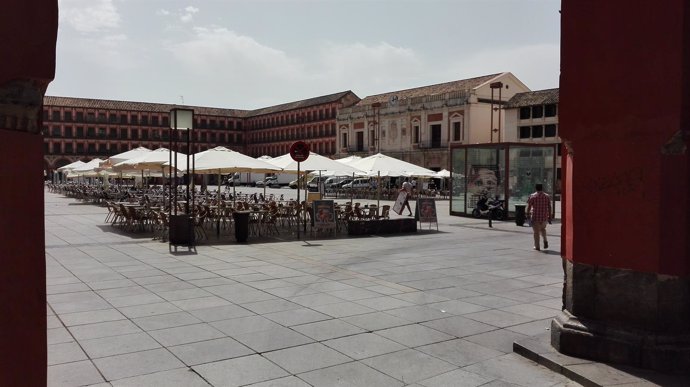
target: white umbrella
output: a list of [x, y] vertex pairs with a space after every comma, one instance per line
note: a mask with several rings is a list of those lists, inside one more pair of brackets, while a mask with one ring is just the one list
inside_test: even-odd
[[[361, 174], [362, 171], [354, 167], [320, 155], [311, 151], [309, 157], [304, 161], [300, 163], [300, 171], [330, 171], [331, 174], [342, 175]], [[297, 162], [293, 160], [289, 153], [266, 161], [281, 168], [286, 172], [291, 173], [297, 173]]]
[[220, 146], [193, 155], [195, 173], [206, 174], [223, 174], [239, 172], [273, 173], [281, 170], [281, 168], [277, 167], [262, 160], [258, 160], [235, 151]]
[[124, 161], [138, 157], [146, 153], [152, 152], [147, 148], [143, 147], [139, 147], [134, 149], [114, 155], [109, 157], [106, 161], [108, 166], [113, 166]]
[[431, 170], [379, 153], [351, 163], [352, 166], [364, 171], [370, 176], [388, 176], [392, 177], [403, 176], [420, 176], [431, 177], [435, 176], [435, 172]]
[[100, 162], [101, 164], [104, 160], [97, 158], [96, 158], [78, 167], [73, 169], [72, 171], [77, 174], [83, 174], [89, 172], [93, 172], [98, 168], [100, 168]]
[[[163, 169], [164, 164], [168, 163], [170, 159], [170, 150], [166, 148], [159, 148], [153, 151], [144, 153], [137, 157], [123, 161], [114, 165], [113, 169], [117, 171], [140, 170], [158, 170]], [[186, 164], [186, 155], [178, 152], [172, 152], [173, 160], [176, 154], [179, 160], [184, 159]]]
[[82, 160], [78, 160], [74, 162], [61, 167], [57, 168], [57, 171], [62, 172], [68, 172], [76, 168], [84, 165], [85, 164]]
[[334, 160], [342, 163], [349, 164], [355, 161], [361, 160], [362, 158], [362, 157], [354, 155], [349, 156], [344, 158]]
[[450, 176], [450, 171], [446, 170], [447, 169], [443, 169], [440, 171], [436, 172], [435, 177], [438, 178], [449, 178]]

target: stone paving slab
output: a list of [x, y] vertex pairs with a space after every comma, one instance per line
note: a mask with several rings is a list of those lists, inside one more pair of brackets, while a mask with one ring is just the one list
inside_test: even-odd
[[440, 386], [577, 385], [567, 378], [512, 352], [509, 341], [542, 333], [541, 326], [560, 309], [560, 282], [562, 278], [557, 225], [550, 227], [552, 250], [539, 252], [531, 250], [531, 230], [508, 222], [495, 222], [490, 230], [486, 221], [448, 216], [448, 202], [438, 202], [439, 231], [426, 229], [415, 234], [337, 238], [308, 233], [299, 241], [292, 234], [251, 240], [246, 244], [237, 244], [229, 234], [215, 240], [215, 232], [193, 249], [170, 249], [168, 244], [152, 240], [152, 233], [125, 233], [103, 222], [107, 209], [93, 205], [74, 205], [77, 201], [46, 192], [45, 206], [49, 333], [49, 385], [176, 386], [334, 386]]

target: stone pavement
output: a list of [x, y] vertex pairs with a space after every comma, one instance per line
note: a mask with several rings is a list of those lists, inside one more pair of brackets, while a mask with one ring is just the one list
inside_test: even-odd
[[244, 244], [207, 242], [190, 251], [169, 252], [168, 244], [151, 240], [150, 234], [124, 234], [104, 223], [106, 209], [45, 192], [49, 386], [367, 386], [575, 386], [579, 384], [513, 352], [513, 341], [543, 337], [561, 306], [562, 275], [558, 224], [549, 227], [551, 250], [538, 252], [532, 250], [530, 229], [518, 227], [512, 222], [497, 222], [488, 230], [487, 221], [454, 217], [447, 215], [447, 202], [439, 202], [439, 232], [426, 230], [410, 235], [328, 238], [309, 237], [305, 242], [290, 236]]

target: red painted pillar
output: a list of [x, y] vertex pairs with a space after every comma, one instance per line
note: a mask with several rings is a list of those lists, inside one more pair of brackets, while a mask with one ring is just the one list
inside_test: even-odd
[[0, 201], [3, 207], [0, 220], [0, 326], [0, 386], [45, 386], [47, 367], [45, 262], [44, 243], [43, 166], [43, 139], [41, 133], [42, 100], [47, 86], [54, 76], [58, 16], [56, 0], [10, 0], [0, 13], [0, 59], [0, 157]]
[[632, 2], [621, 0], [562, 0], [562, 39], [559, 131], [567, 151], [564, 157], [563, 254], [566, 279], [564, 290], [565, 311], [553, 322], [552, 344], [562, 352], [577, 356], [674, 372], [690, 373], [690, 157], [690, 1], [668, 0], [662, 4], [651, 0]]

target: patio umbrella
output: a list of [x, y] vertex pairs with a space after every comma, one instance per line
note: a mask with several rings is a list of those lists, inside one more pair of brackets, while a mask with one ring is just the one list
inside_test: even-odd
[[[281, 168], [277, 167], [262, 160], [258, 160], [235, 151], [220, 146], [193, 155], [194, 169], [194, 173], [205, 174], [217, 174], [219, 182], [221, 174], [240, 172], [269, 173], [281, 171]], [[218, 220], [217, 232], [219, 235], [220, 229], [220, 220]], [[233, 183], [233, 202], [235, 197], [235, 186]], [[217, 193], [220, 200], [220, 184]]]
[[446, 170], [447, 169], [443, 169], [440, 171], [436, 172], [435, 177], [440, 178], [449, 178], [450, 176], [450, 171]]
[[132, 149], [128, 151], [117, 154], [109, 157], [106, 161], [109, 165], [109, 166], [113, 166], [124, 161], [138, 157], [146, 153], [152, 152], [149, 148], [141, 147], [137, 147], [139, 148]]
[[74, 177], [69, 175], [72, 171], [72, 170], [85, 164], [83, 161], [79, 160], [76, 161], [61, 167], [57, 168], [57, 171], [61, 173], [63, 177], [61, 180], [65, 179], [69, 177]]
[[369, 176], [377, 176], [378, 180], [377, 189], [378, 191], [377, 204], [380, 200], [380, 176], [394, 177], [405, 176], [434, 176], [435, 172], [431, 170], [379, 153], [351, 163], [351, 165], [364, 171]]
[[[354, 173], [360, 174], [362, 171], [354, 167], [320, 155], [311, 151], [309, 157], [304, 161], [300, 163], [300, 171], [332, 171], [332, 173], [338, 173], [342, 176], [350, 175]], [[293, 160], [289, 153], [266, 161], [283, 169], [286, 173], [297, 173], [297, 162]]]
[[351, 166], [355, 167], [365, 172], [370, 176], [377, 176], [380, 172], [380, 176], [388, 176], [392, 177], [407, 176], [416, 176], [431, 177], [435, 176], [435, 172], [425, 168], [379, 153], [351, 163]]
[[362, 158], [362, 157], [354, 155], [352, 155], [350, 156], [334, 160], [336, 161], [347, 164], [349, 164], [355, 161], [361, 160]]
[[62, 172], [68, 172], [76, 168], [84, 165], [85, 164], [82, 160], [78, 160], [76, 161], [61, 167], [57, 168], [57, 171]]

